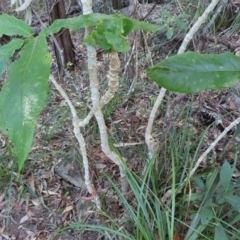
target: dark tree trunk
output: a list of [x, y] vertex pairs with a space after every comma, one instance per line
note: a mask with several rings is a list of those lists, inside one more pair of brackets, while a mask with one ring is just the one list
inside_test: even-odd
[[[54, 48], [56, 56], [57, 64], [58, 66], [59, 76], [62, 77], [64, 73], [64, 69], [66, 68], [67, 63], [71, 63], [72, 65], [73, 66], [69, 69], [71, 70], [73, 69], [75, 61], [75, 56], [74, 47], [71, 38], [69, 30], [64, 28], [59, 32], [55, 34], [54, 34], [58, 47], [54, 42]], [[65, 19], [66, 17], [65, 7], [64, 0], [46, 0], [49, 16], [50, 14], [50, 23], [57, 19]]]

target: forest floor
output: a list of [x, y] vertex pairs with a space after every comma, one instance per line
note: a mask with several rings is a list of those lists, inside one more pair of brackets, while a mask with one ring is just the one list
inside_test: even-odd
[[[103, 223], [108, 224], [105, 217], [100, 217], [96, 212], [91, 198], [85, 190], [75, 186], [84, 181], [80, 151], [73, 133], [71, 116], [67, 105], [58, 92], [51, 85], [51, 89], [45, 110], [40, 115], [31, 152], [26, 162], [19, 182], [14, 181], [16, 165], [10, 155], [6, 138], [0, 134], [0, 240], [11, 239], [23, 240], [30, 239], [44, 240], [49, 238], [70, 240], [77, 239], [109, 239], [109, 238], [89, 229], [82, 230], [78, 228], [64, 228], [80, 222], [98, 225]], [[124, 157], [130, 170], [140, 176], [146, 163], [147, 157], [147, 149], [144, 142], [144, 136], [149, 114], [159, 92], [158, 86], [146, 77], [145, 69], [150, 66], [152, 60], [154, 64], [169, 56], [176, 54], [184, 36], [185, 32], [175, 31], [173, 38], [167, 39], [166, 32], [146, 35], [132, 35], [138, 39], [137, 50], [137, 68], [133, 73], [139, 77], [132, 84], [132, 63], [127, 64], [127, 55], [121, 54], [122, 66], [122, 74], [120, 78], [120, 89], [112, 101], [103, 111], [108, 129], [109, 137], [112, 147]], [[222, 91], [208, 91], [190, 96], [168, 93], [154, 123], [154, 136], [162, 142], [162, 149], [167, 148], [166, 133], [175, 127], [181, 129], [184, 119], [178, 117], [184, 106], [192, 106], [192, 129], [197, 136], [209, 126], [220, 116], [222, 122], [210, 128], [201, 150], [202, 152], [212, 141], [234, 119], [240, 115], [235, 104], [231, 99], [231, 92], [227, 89]], [[104, 176], [103, 172], [118, 185], [120, 176], [117, 166], [106, 157], [101, 150], [100, 141], [96, 122], [94, 119], [82, 130], [87, 143], [88, 156], [90, 160], [90, 170], [92, 179], [103, 205], [103, 211], [108, 213], [112, 219], [122, 219], [125, 215], [125, 211], [109, 180]], [[84, 117], [91, 106], [88, 80], [86, 48], [81, 45], [84, 32], [71, 32], [76, 54], [76, 62], [75, 71], [67, 72], [61, 84], [68, 94], [79, 114]], [[222, 34], [197, 35], [188, 47], [188, 51], [197, 51], [203, 53], [220, 53], [228, 51], [235, 52], [240, 46], [240, 33], [228, 34], [222, 30]], [[109, 63], [108, 55], [98, 50], [98, 63], [101, 92], [105, 92], [106, 84], [106, 75]], [[160, 18], [159, 12], [161, 8], [167, 9], [172, 16], [178, 14], [182, 11], [177, 4], [158, 4], [145, 20]], [[0, 6], [1, 12], [13, 13], [6, 7], [9, 3], [1, 0]], [[219, 150], [231, 138], [231, 133], [218, 145]], [[133, 194], [130, 190], [126, 197], [134, 206]], [[153, 8], [153, 4], [146, 4], [144, 11]], [[151, 52], [151, 60], [146, 55], [147, 50]], [[39, 14], [46, 15], [43, 7]], [[134, 90], [129, 92], [130, 86], [134, 86]], [[182, 239], [180, 233], [175, 240]], [[64, 169], [66, 175], [57, 169]], [[56, 63], [53, 63], [53, 69], [56, 70]], [[123, 142], [126, 147], [119, 147]], [[74, 180], [69, 179], [68, 173]], [[170, 102], [174, 103], [172, 107]]]

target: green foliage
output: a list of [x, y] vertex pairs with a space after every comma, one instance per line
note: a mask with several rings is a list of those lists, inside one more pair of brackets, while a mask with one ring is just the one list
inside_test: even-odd
[[224, 229], [221, 225], [220, 223], [218, 227], [217, 225], [215, 229], [214, 240], [228, 240], [229, 238], [226, 234], [225, 230]]
[[11, 16], [6, 14], [2, 14], [4, 15], [0, 15], [0, 36], [1, 38], [3, 34], [10, 36], [17, 35], [25, 37], [29, 37], [33, 35], [33, 31], [31, 27], [25, 23], [25, 22], [18, 19], [13, 16]]
[[[96, 27], [94, 31], [84, 40], [85, 44], [90, 45], [94, 45], [99, 44], [102, 48], [108, 52], [116, 51], [125, 52], [129, 50], [129, 46], [126, 38], [127, 34], [134, 30], [143, 29], [147, 31], [153, 31], [157, 29], [157, 26], [117, 15], [92, 14], [79, 16], [74, 18], [56, 20], [52, 25], [47, 28], [43, 29], [38, 37], [31, 39], [33, 32], [30, 26], [15, 17], [4, 14], [0, 16], [0, 38], [3, 34], [8, 35], [17, 35], [27, 38], [23, 40], [15, 38], [9, 43], [4, 46], [0, 47], [0, 75], [6, 70], [9, 58], [13, 56], [14, 52], [24, 46], [20, 53], [20, 58], [10, 65], [8, 79], [0, 94], [0, 130], [13, 142], [13, 152], [18, 158], [19, 173], [22, 168], [25, 160], [31, 148], [35, 126], [39, 115], [43, 109], [46, 101], [48, 90], [48, 80], [50, 72], [51, 57], [47, 52], [47, 46], [46, 37], [51, 33], [55, 33], [64, 28], [76, 30], [89, 26]], [[67, 66], [70, 66], [68, 62]]]
[[238, 82], [240, 79], [240, 58], [236, 56], [231, 53], [225, 53], [217, 55], [211, 54], [207, 55], [203, 55], [198, 53], [190, 52], [177, 55], [168, 58], [162, 61], [153, 67], [147, 70], [147, 74], [149, 78], [156, 82], [161, 86], [169, 90], [178, 92], [187, 93], [194, 93], [202, 91], [208, 89], [218, 89], [231, 86]]
[[[107, 52], [117, 51], [120, 52], [127, 52], [130, 48], [130, 47], [125, 36], [124, 35], [125, 32], [123, 26], [128, 26], [123, 24], [122, 18], [116, 17], [116, 20], [111, 22], [112, 21], [104, 20], [99, 22], [97, 26], [96, 30], [92, 31], [91, 35], [90, 36], [92, 37], [93, 41], [89, 42], [85, 39], [86, 40], [82, 42], [85, 44], [90, 45], [100, 44], [98, 45]], [[131, 21], [130, 24], [131, 26]]]
[[[161, 201], [158, 196], [158, 189], [157, 182], [155, 178], [156, 174], [154, 167], [155, 160], [153, 158], [149, 163], [143, 176], [139, 177], [132, 172], [126, 167], [126, 175], [132, 191], [136, 200], [137, 204], [134, 208], [131, 204], [121, 192], [115, 183], [108, 176], [108, 181], [111, 183], [127, 213], [128, 219], [124, 219], [124, 221], [131, 225], [135, 226], [132, 234], [128, 233], [132, 240], [135, 239], [144, 239], [149, 240], [156, 239], [156, 235], [160, 239], [166, 239], [165, 237], [171, 235], [170, 230], [171, 226], [166, 220], [168, 214], [166, 210], [161, 209]], [[124, 228], [118, 227], [122, 229], [117, 236], [124, 232]]]
[[232, 174], [232, 170], [230, 164], [227, 162], [225, 162], [222, 167], [220, 173], [220, 183], [224, 190], [227, 191], [230, 183], [231, 183]]
[[73, 18], [63, 19], [56, 20], [52, 25], [42, 31], [46, 36], [52, 33], [58, 32], [62, 28], [68, 28], [74, 30], [78, 30], [85, 27], [96, 27], [96, 29], [92, 31], [92, 33], [86, 37], [83, 42], [84, 44], [94, 46], [97, 44], [103, 49], [107, 52], [117, 51], [120, 52], [127, 52], [130, 48], [128, 43], [126, 37], [132, 30], [138, 30], [142, 29], [148, 31], [153, 31], [157, 30], [158, 26], [143, 22], [133, 19], [128, 18], [118, 15], [108, 15], [97, 13], [93, 13], [95, 14], [82, 15]]
[[23, 40], [19, 39], [13, 39], [12, 41], [5, 45], [0, 48], [0, 77], [5, 70], [6, 70], [7, 64], [10, 58], [11, 57], [12, 57], [14, 53], [17, 49], [21, 48], [23, 44]]
[[167, 31], [166, 33], [167, 39], [171, 39], [172, 38], [174, 34], [174, 30], [179, 31], [183, 30], [187, 30], [187, 23], [186, 23], [189, 16], [186, 14], [179, 14], [178, 16], [172, 15], [167, 9], [162, 8], [160, 11], [162, 18], [155, 19], [154, 22], [155, 22], [161, 25], [161, 27], [157, 30], [161, 30], [166, 29]]
[[0, 128], [3, 133], [8, 136], [14, 145], [14, 153], [18, 158], [18, 162], [19, 170], [21, 170], [25, 160], [30, 150], [32, 142], [35, 126], [39, 115], [45, 105], [48, 91], [48, 79], [50, 72], [51, 55], [47, 51], [47, 44], [45, 36], [42, 35], [30, 41], [21, 52], [21, 58], [10, 65], [8, 80], [4, 86], [0, 94]]
[[132, 30], [144, 30], [149, 32], [154, 31], [156, 31], [159, 27], [159, 26], [139, 21], [135, 19], [132, 19], [124, 17], [120, 15], [108, 15], [97, 13], [93, 13], [91, 14], [81, 15], [73, 18], [63, 19], [59, 19], [55, 21], [52, 25], [43, 30], [43, 33], [47, 36], [51, 33], [55, 33], [59, 32], [62, 28], [66, 28], [74, 30], [78, 30], [85, 27], [93, 27], [97, 26], [99, 22], [104, 21], [114, 22], [120, 18], [121, 20], [122, 18], [122, 26], [124, 30], [124, 35], [126, 36]]
[[[221, 168], [220, 171], [215, 169], [214, 171], [209, 173], [205, 182], [200, 178], [196, 178], [195, 181], [196, 186], [201, 193], [198, 197], [192, 200], [195, 204], [199, 205], [197, 213], [194, 213], [194, 217], [187, 233], [184, 239], [199, 239], [199, 236], [203, 231], [212, 226], [216, 226], [215, 228], [214, 239], [229, 239], [230, 235], [234, 235], [235, 227], [232, 225], [238, 221], [234, 220], [231, 225], [227, 224], [223, 221], [225, 215], [224, 210], [226, 207], [227, 211], [231, 211], [236, 214], [236, 219], [239, 219], [239, 205], [240, 199], [238, 190], [239, 188], [239, 182], [233, 184], [232, 180], [233, 169], [228, 162], [225, 162]], [[228, 204], [232, 205], [232, 209], [230, 208]], [[219, 238], [220, 235], [223, 238]], [[197, 203], [199, 201], [200, 205]], [[239, 231], [237, 234], [239, 235]]]

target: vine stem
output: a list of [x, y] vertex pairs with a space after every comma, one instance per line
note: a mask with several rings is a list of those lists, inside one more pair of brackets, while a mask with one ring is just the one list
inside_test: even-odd
[[[99, 89], [99, 82], [97, 76], [97, 66], [96, 49], [91, 46], [87, 46], [88, 64], [88, 69], [89, 75], [91, 96], [94, 112], [93, 112], [98, 124], [100, 135], [101, 142], [101, 146], [102, 150], [108, 158], [116, 164], [119, 168], [121, 180], [121, 188], [124, 195], [128, 189], [128, 185], [125, 174], [125, 165], [122, 159], [119, 158], [118, 155], [113, 152], [110, 148], [108, 142], [108, 138], [107, 129], [101, 109], [101, 105]], [[110, 53], [110, 68], [108, 76], [109, 90], [111, 91], [101, 99], [103, 104], [107, 103], [114, 95], [114, 94], [118, 89], [119, 83], [118, 79], [118, 75], [120, 70], [120, 61], [117, 53]], [[92, 0], [82, 0], [83, 14], [87, 14], [92, 13]], [[91, 33], [92, 29], [91, 27], [85, 27], [85, 35]], [[119, 69], [117, 68], [119, 64]]]
[[54, 75], [50, 75], [49, 79], [67, 103], [70, 109], [73, 118], [72, 123], [73, 124], [75, 137], [77, 138], [80, 148], [83, 160], [84, 170], [85, 175], [84, 173], [85, 182], [88, 192], [93, 195], [96, 206], [99, 210], [101, 209], [101, 205], [100, 200], [92, 183], [91, 183], [89, 171], [89, 166], [88, 161], [86, 148], [86, 144], [83, 136], [80, 131], [80, 129], [78, 125], [79, 119], [76, 110], [68, 96], [61, 86], [57, 82], [53, 76]]
[[[148, 122], [145, 133], [145, 141], [148, 148], [148, 160], [150, 160], [154, 155], [158, 147], [157, 141], [154, 138], [151, 134], [154, 120], [158, 109], [166, 92], [166, 88], [161, 88], [160, 92], [149, 116]], [[186, 35], [179, 49], [178, 54], [180, 54], [184, 52], [185, 51], [188, 44], [193, 37], [195, 33], [199, 30], [200, 26], [206, 21], [209, 14], [216, 6], [218, 4], [219, 0], [212, 0], [212, 1], [201, 16], [198, 19]]]

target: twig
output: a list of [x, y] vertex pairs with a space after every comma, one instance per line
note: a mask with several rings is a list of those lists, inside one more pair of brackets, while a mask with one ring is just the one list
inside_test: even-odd
[[193, 26], [192, 26], [190, 30], [186, 35], [180, 48], [179, 49], [178, 54], [183, 53], [185, 51], [188, 44], [193, 37], [196, 32], [198, 31], [202, 24], [206, 21], [209, 14], [209, 13], [213, 11], [217, 4], [218, 4], [219, 0], [212, 0], [212, 1], [209, 5], [204, 12], [202, 16], [200, 16]]
[[208, 30], [212, 25], [216, 19], [217, 17], [220, 13], [224, 7], [226, 4], [227, 6], [227, 4], [229, 0], [222, 0], [220, 5], [216, 11], [215, 12], [213, 16], [207, 25], [205, 26], [203, 30], [203, 34], [205, 34], [209, 31]]
[[113, 143], [114, 147], [118, 148], [123, 147], [133, 146], [140, 145], [144, 144], [144, 142], [137, 142], [135, 143], [122, 143], [114, 144]]
[[[149, 118], [148, 123], [145, 134], [145, 139], [148, 149], [149, 154], [148, 152], [149, 157], [153, 156], [155, 151], [156, 151], [157, 147], [153, 145], [156, 141], [153, 140], [153, 136], [151, 135], [153, 123], [154, 120], [158, 109], [161, 103], [167, 89], [161, 88], [161, 90], [152, 110]], [[185, 51], [188, 44], [203, 23], [206, 21], [209, 14], [215, 7], [218, 4], [219, 0], [213, 0], [204, 12], [202, 16], [200, 16], [196, 22], [189, 31], [185, 37], [182, 43], [178, 52], [179, 55]]]
[[85, 176], [85, 182], [88, 192], [92, 194], [94, 197], [95, 203], [97, 208], [100, 209], [101, 209], [101, 204], [98, 196], [94, 187], [91, 182], [90, 177], [89, 171], [89, 167], [86, 149], [86, 144], [82, 134], [81, 135], [80, 129], [77, 124], [79, 120], [77, 114], [76, 110], [72, 103], [68, 97], [66, 93], [60, 85], [56, 82], [55, 78], [51, 75], [50, 74], [49, 80], [53, 83], [55, 87], [59, 92], [67, 103], [69, 107], [73, 118], [72, 123], [73, 124], [75, 137], [76, 137], [79, 143], [80, 148], [83, 160], [84, 169], [85, 173], [84, 178]]

